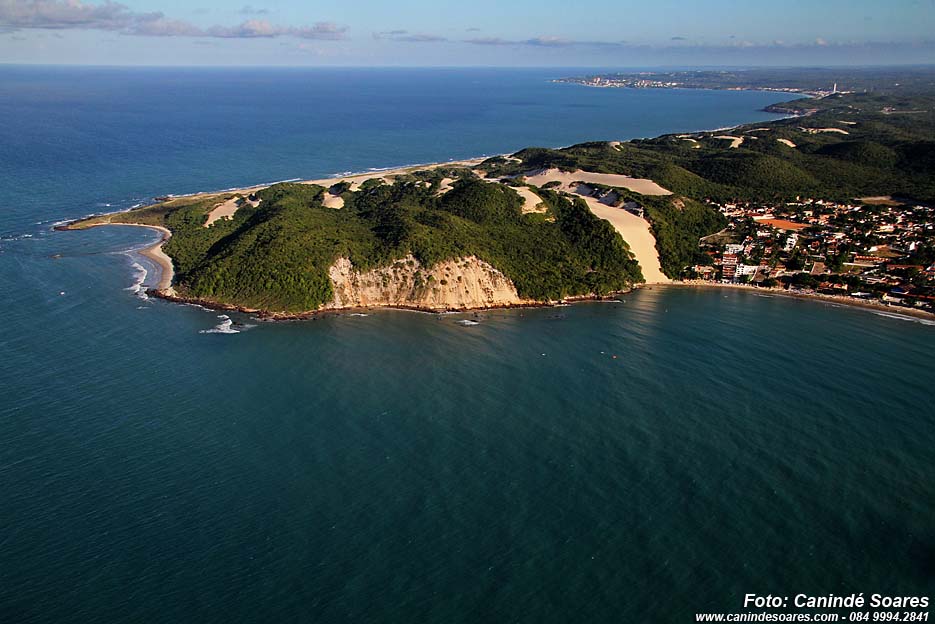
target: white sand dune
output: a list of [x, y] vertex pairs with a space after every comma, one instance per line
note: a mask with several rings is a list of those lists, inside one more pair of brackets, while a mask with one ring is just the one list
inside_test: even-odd
[[581, 197], [586, 203], [593, 214], [610, 222], [628, 244], [632, 253], [640, 265], [646, 283], [667, 283], [671, 281], [662, 271], [657, 250], [655, 246], [655, 240], [648, 221], [619, 207], [615, 207], [601, 200], [590, 196], [594, 189], [586, 184], [572, 184], [570, 190]]
[[531, 173], [526, 176], [526, 181], [530, 184], [537, 186], [542, 186], [550, 182], [560, 182], [563, 187], [569, 187], [576, 182], [587, 182], [623, 188], [645, 195], [672, 195], [670, 192], [651, 180], [635, 178], [628, 176], [616, 174], [605, 174], [582, 171], [566, 172], [556, 169], [549, 169]]
[[340, 195], [335, 195], [328, 191], [327, 190], [324, 194], [322, 201], [323, 206], [330, 208], [336, 209], [340, 209], [344, 207], [344, 200]]
[[606, 205], [593, 198], [582, 197], [595, 215], [610, 222], [628, 244], [634, 256], [639, 263], [646, 283], [667, 283], [671, 281], [662, 271], [657, 251], [655, 245], [655, 239], [647, 221], [621, 208]]
[[791, 148], [796, 148], [796, 144], [790, 140], [789, 139], [781, 138], [777, 138], [776, 141], [787, 146]]
[[435, 194], [439, 196], [443, 195], [449, 191], [452, 187], [454, 180], [446, 177], [441, 180], [439, 187]]
[[515, 191], [523, 198], [524, 202], [522, 209], [522, 213], [541, 213], [546, 212], [546, 208], [541, 198], [533, 191], [527, 187], [510, 187]]
[[738, 137], [727, 135], [721, 135], [717, 136], [713, 136], [714, 139], [727, 140], [731, 140], [730, 148], [734, 149], [739, 147], [744, 141], [744, 137]]
[[850, 133], [845, 130], [838, 128], [801, 128], [799, 129], [809, 134], [826, 133], [837, 133], [847, 135]]
[[242, 199], [238, 196], [235, 196], [219, 204], [209, 212], [204, 227], [208, 227], [220, 219], [228, 219], [233, 217], [239, 207], [239, 203]]

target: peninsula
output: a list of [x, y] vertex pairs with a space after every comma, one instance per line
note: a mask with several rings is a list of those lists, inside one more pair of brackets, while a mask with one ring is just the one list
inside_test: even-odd
[[[163, 297], [284, 318], [357, 307], [388, 306], [437, 311], [548, 304], [576, 298], [604, 297], [644, 283], [744, 284], [895, 306], [920, 312], [931, 311], [935, 286], [935, 99], [915, 83], [912, 92], [828, 92], [808, 100], [808, 114], [723, 130], [666, 135], [652, 139], [587, 143], [560, 149], [528, 148], [510, 155], [166, 199], [148, 207], [75, 221], [64, 230], [125, 223], [160, 228], [165, 237], [149, 254], [167, 270], [156, 293]], [[786, 111], [801, 109], [801, 100], [779, 106]]]

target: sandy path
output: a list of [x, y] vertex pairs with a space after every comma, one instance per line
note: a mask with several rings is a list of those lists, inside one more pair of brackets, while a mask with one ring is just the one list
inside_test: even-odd
[[796, 144], [790, 140], [789, 139], [781, 138], [777, 138], [776, 141], [787, 146], [791, 148], [796, 148]]
[[604, 174], [588, 172], [579, 170], [574, 172], [566, 172], [556, 169], [549, 169], [526, 176], [526, 181], [530, 184], [537, 186], [542, 186], [547, 183], [557, 181], [566, 187], [577, 181], [586, 182], [624, 188], [645, 195], [670, 195], [670, 192], [651, 180], [634, 178], [629, 176], [614, 174]]

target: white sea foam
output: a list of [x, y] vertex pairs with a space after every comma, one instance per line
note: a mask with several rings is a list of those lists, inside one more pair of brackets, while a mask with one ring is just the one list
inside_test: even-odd
[[198, 333], [207, 334], [235, 334], [240, 333], [240, 330], [233, 328], [233, 322], [228, 315], [220, 315], [216, 317], [222, 321], [212, 329], [202, 330]]
[[355, 317], [368, 317], [369, 315], [370, 314], [362, 313], [352, 313], [348, 316]]
[[134, 270], [134, 284], [124, 290], [132, 292], [141, 299], [146, 300], [149, 298], [144, 287], [144, 282], [148, 274], [146, 268], [134, 260], [131, 265]]
[[463, 319], [463, 320], [456, 321], [457, 324], [464, 326], [476, 326], [480, 324], [479, 322], [467, 319]]
[[899, 320], [919, 323], [928, 326], [935, 326], [935, 321], [923, 319], [905, 315], [883, 312], [876, 312], [875, 310], [874, 314], [878, 316]]

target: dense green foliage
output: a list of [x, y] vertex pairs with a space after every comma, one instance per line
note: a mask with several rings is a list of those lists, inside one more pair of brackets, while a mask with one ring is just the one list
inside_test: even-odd
[[[521, 214], [522, 200], [510, 186], [521, 185], [530, 171], [551, 168], [621, 174], [651, 179], [674, 193], [666, 197], [647, 197], [616, 188], [620, 201], [637, 201], [651, 224], [664, 273], [677, 278], [686, 266], [707, 260], [698, 250], [698, 239], [722, 229], [725, 219], [707, 201], [782, 201], [802, 197], [843, 200], [872, 195], [890, 195], [935, 202], [935, 97], [912, 91], [897, 94], [880, 92], [839, 95], [806, 101], [811, 115], [734, 128], [729, 134], [745, 139], [737, 149], [710, 133], [694, 133], [691, 141], [672, 135], [620, 143], [592, 142], [561, 149], [527, 148], [509, 158], [493, 157], [476, 168], [489, 179], [510, 176], [501, 183], [479, 181], [467, 167], [447, 167], [407, 173], [390, 185], [379, 179], [366, 180], [355, 193], [343, 182], [329, 189], [344, 198], [343, 210], [322, 207], [323, 188], [314, 185], [278, 184], [259, 192], [259, 208], [243, 202], [233, 218], [203, 228], [206, 215], [224, 196], [173, 201], [110, 217], [114, 220], [167, 226], [174, 234], [165, 249], [177, 265], [177, 289], [189, 296], [265, 309], [294, 312], [316, 309], [334, 296], [327, 271], [337, 258], [346, 257], [360, 270], [383, 267], [412, 253], [426, 269], [444, 260], [474, 255], [496, 267], [514, 282], [521, 297], [543, 300], [620, 290], [641, 279], [639, 268], [610, 224], [594, 216], [583, 202], [547, 185], [537, 190], [547, 208], [546, 214]], [[439, 196], [442, 178], [455, 179], [451, 190]]]
[[651, 223], [662, 270], [669, 277], [675, 279], [680, 278], [684, 267], [694, 264], [707, 264], [711, 259], [699, 250], [699, 240], [703, 237], [726, 227], [727, 220], [720, 212], [704, 204], [690, 199], [672, 200], [665, 198], [648, 198], [644, 202], [647, 218]]
[[[716, 231], [724, 224], [716, 210], [698, 202], [707, 200], [720, 203], [735, 201], [773, 202], [806, 197], [843, 201], [865, 196], [888, 195], [935, 203], [935, 97], [930, 95], [935, 86], [925, 94], [913, 91], [896, 95], [877, 92], [833, 96], [805, 101], [814, 113], [807, 116], [742, 126], [726, 133], [745, 140], [738, 148], [728, 148], [728, 142], [713, 137], [726, 132], [692, 134], [693, 141], [672, 135], [617, 144], [602, 142], [587, 143], [560, 149], [528, 148], [513, 155], [522, 160], [490, 159], [481, 165], [488, 176], [517, 175], [532, 169], [558, 168], [567, 171], [582, 170], [650, 178], [677, 195], [670, 199], [632, 198], [644, 206], [656, 236], [662, 267], [668, 276], [675, 278], [688, 263], [704, 261], [697, 253], [698, 238]], [[911, 84], [920, 89], [933, 81], [930, 71], [927, 78], [920, 73]], [[779, 138], [793, 142], [794, 148], [780, 142]]]
[[278, 184], [259, 192], [260, 204], [256, 209], [243, 202], [232, 220], [221, 220], [204, 228], [206, 215], [218, 201], [175, 202], [126, 213], [125, 220], [167, 226], [174, 234], [165, 248], [177, 267], [177, 289], [185, 295], [217, 302], [275, 311], [298, 312], [316, 309], [334, 297], [327, 269], [340, 257], [347, 257], [359, 271], [385, 266], [411, 253], [425, 268], [446, 260], [474, 255], [496, 267], [514, 282], [520, 296], [545, 301], [576, 295], [603, 294], [626, 289], [643, 278], [624, 241], [610, 224], [594, 216], [581, 200], [573, 201], [552, 192], [542, 191], [548, 211], [545, 215], [521, 213], [522, 200], [509, 186], [463, 178], [441, 197], [414, 181], [392, 184], [366, 183], [357, 192], [345, 192], [346, 206], [339, 210], [322, 207], [322, 187], [298, 184]]
[[[935, 201], [935, 97], [922, 95], [900, 96], [873, 94], [836, 95], [808, 102], [818, 110], [813, 115], [739, 127], [728, 133], [745, 139], [739, 148], [729, 149], [727, 141], [711, 138], [715, 133], [695, 133], [695, 143], [673, 135], [627, 142], [616, 146], [605, 142], [581, 144], [561, 149], [529, 148], [514, 154], [524, 162], [491, 159], [482, 165], [489, 175], [515, 175], [531, 169], [556, 167], [568, 171], [579, 169], [649, 178], [677, 194], [699, 200], [779, 200], [805, 196], [842, 200], [871, 195], [894, 195], [929, 202]], [[791, 140], [795, 148], [780, 143], [778, 139]], [[842, 132], [821, 132], [830, 127]]]

